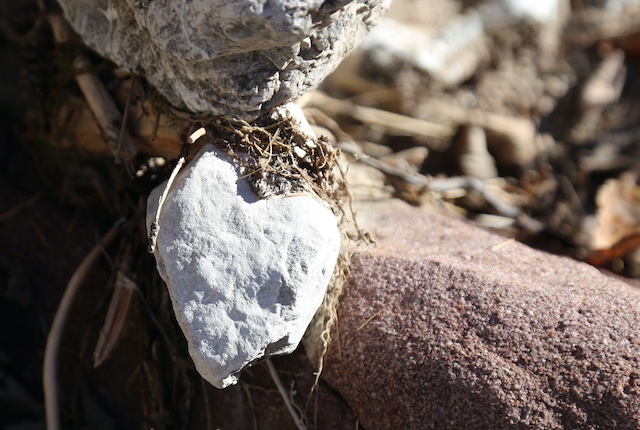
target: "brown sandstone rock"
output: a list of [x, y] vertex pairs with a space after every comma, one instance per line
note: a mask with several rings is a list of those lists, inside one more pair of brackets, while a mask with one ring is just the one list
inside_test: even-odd
[[378, 241], [378, 247], [361, 252], [353, 261], [352, 276], [339, 308], [339, 329], [329, 353], [323, 377], [347, 400], [365, 429], [417, 428], [468, 429], [537, 428], [541, 429], [640, 428], [640, 294], [626, 284], [603, 275], [586, 264], [540, 252], [456, 220], [395, 203], [381, 215], [364, 220]]

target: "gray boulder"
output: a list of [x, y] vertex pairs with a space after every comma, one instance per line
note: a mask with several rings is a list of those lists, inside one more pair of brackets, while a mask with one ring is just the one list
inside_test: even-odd
[[317, 85], [357, 44], [388, 8], [390, 0], [339, 0], [335, 1], [269, 0], [59, 0], [66, 17], [88, 46], [126, 69], [144, 76], [175, 106], [193, 113], [233, 116], [249, 120], [274, 107], [295, 99]]
[[[322, 301], [336, 262], [340, 246], [340, 235], [333, 212], [317, 199], [309, 195], [296, 195], [258, 200], [234, 163], [211, 145], [206, 145], [176, 179], [167, 197], [160, 216], [160, 227], [155, 255], [159, 273], [167, 284], [176, 316], [188, 342], [190, 354], [200, 374], [218, 389], [236, 383], [240, 369], [262, 357], [293, 352]], [[164, 188], [164, 184], [154, 190], [149, 198], [147, 220], [148, 228], [156, 212], [158, 199]]]

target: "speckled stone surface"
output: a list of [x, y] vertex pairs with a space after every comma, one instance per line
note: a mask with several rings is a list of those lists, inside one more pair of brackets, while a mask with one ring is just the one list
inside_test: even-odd
[[67, 18], [87, 45], [124, 68], [144, 76], [175, 106], [193, 113], [227, 115], [250, 120], [272, 108], [297, 98], [315, 86], [334, 69], [380, 19], [388, 7], [391, 0], [339, 0], [335, 1], [309, 0], [58, 0]]
[[505, 243], [503, 238], [445, 216], [402, 205], [360, 209], [364, 222], [378, 239], [378, 246], [354, 257], [351, 276], [339, 308], [339, 343], [331, 346], [323, 377], [348, 401], [365, 429], [411, 428], [416, 429], [640, 429], [640, 293], [626, 284], [606, 276], [586, 264], [540, 252], [518, 243]]

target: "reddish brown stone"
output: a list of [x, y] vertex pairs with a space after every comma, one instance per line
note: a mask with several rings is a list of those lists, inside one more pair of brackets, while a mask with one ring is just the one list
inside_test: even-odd
[[424, 429], [603, 428], [640, 429], [640, 294], [626, 284], [603, 275], [588, 265], [540, 252], [448, 217], [406, 207], [395, 207], [368, 223], [379, 245], [354, 257], [352, 275], [339, 308], [339, 333], [335, 333], [323, 376], [348, 401], [365, 429], [417, 428]]

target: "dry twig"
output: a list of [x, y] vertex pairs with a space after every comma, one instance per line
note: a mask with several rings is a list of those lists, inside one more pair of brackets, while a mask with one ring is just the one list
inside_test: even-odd
[[265, 361], [268, 368], [269, 372], [281, 395], [296, 425], [299, 430], [306, 430], [306, 427], [302, 419], [298, 414], [295, 409], [282, 382], [279, 377], [274, 366], [273, 365], [271, 359], [267, 358]]
[[149, 234], [149, 253], [155, 253], [157, 238], [160, 230], [159, 219], [164, 202], [171, 187], [183, 165], [185, 164], [188, 153], [188, 148], [207, 132], [204, 128], [199, 128], [190, 135], [172, 172], [159, 199], [157, 209], [152, 223], [151, 224]]
[[98, 341], [93, 353], [94, 368], [98, 367], [111, 354], [122, 334], [127, 320], [127, 316], [137, 287], [135, 283], [126, 273], [130, 270], [131, 252], [131, 248], [128, 246], [120, 263], [121, 267], [116, 272], [116, 276], [113, 294], [109, 306], [102, 329], [101, 329]]
[[422, 192], [442, 192], [454, 189], [474, 190], [480, 193], [486, 201], [502, 214], [511, 218], [517, 218], [521, 213], [520, 209], [496, 197], [487, 188], [484, 181], [477, 178], [464, 176], [441, 179], [436, 179], [417, 173], [410, 173], [389, 164], [381, 160], [369, 157], [356, 149], [348, 143], [340, 146], [341, 150], [354, 156], [358, 160], [380, 171], [386, 175], [392, 177], [402, 180], [408, 183], [422, 188]]
[[456, 128], [452, 126], [439, 124], [402, 115], [375, 108], [360, 106], [347, 101], [344, 101], [333, 98], [319, 91], [309, 93], [309, 99], [301, 101], [315, 106], [333, 115], [347, 115], [366, 124], [377, 125], [385, 128], [415, 135], [428, 137], [445, 141], [451, 139], [456, 132]]
[[44, 361], [43, 381], [45, 398], [47, 430], [60, 430], [57, 371], [58, 357], [63, 330], [72, 305], [79, 290], [89, 272], [103, 252], [104, 248], [108, 246], [118, 234], [118, 227], [114, 226], [105, 235], [93, 248], [77, 268], [70, 280], [57, 310], [47, 338]]
[[[136, 155], [136, 151], [129, 134], [125, 128], [123, 117], [103, 83], [94, 73], [90, 72], [91, 64], [88, 58], [83, 55], [78, 55], [73, 62], [73, 66], [76, 72], [76, 80], [85, 98], [99, 125], [105, 139], [117, 161], [121, 159], [128, 161]], [[71, 40], [72, 32], [62, 15], [53, 14], [48, 18], [57, 44], [63, 44]]]
[[38, 202], [43, 196], [43, 192], [40, 192], [35, 195], [24, 202], [19, 204], [13, 208], [8, 210], [0, 215], [0, 222], [6, 221], [20, 213], [22, 211], [30, 207]]

